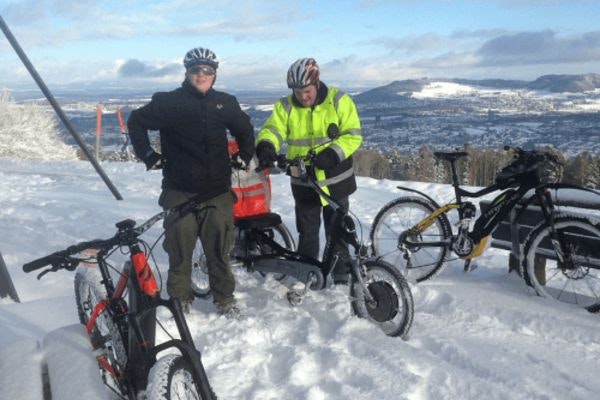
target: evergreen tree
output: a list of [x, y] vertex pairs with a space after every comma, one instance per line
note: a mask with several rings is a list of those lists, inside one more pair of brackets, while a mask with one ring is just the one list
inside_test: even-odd
[[580, 153], [568, 162], [565, 168], [565, 182], [583, 186], [587, 185], [587, 177], [589, 174], [589, 167], [591, 163], [591, 154], [587, 151], [583, 151], [585, 152]]

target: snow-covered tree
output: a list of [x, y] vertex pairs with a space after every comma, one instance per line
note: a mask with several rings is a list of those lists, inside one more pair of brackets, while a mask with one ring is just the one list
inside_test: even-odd
[[52, 116], [52, 110], [48, 107], [30, 103], [24, 104], [16, 104], [11, 98], [7, 92], [0, 92], [0, 157], [5, 158], [30, 159], [53, 160], [76, 159], [76, 153], [74, 148], [64, 143], [59, 136], [59, 129], [55, 120]]

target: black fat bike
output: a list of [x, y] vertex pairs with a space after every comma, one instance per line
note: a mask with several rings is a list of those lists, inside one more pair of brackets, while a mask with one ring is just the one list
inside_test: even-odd
[[[594, 191], [573, 185], [542, 182], [540, 170], [543, 163], [558, 164], [558, 159], [550, 153], [531, 151], [506, 146], [505, 150], [513, 152], [513, 161], [498, 173], [494, 184], [475, 192], [470, 192], [460, 187], [455, 164], [457, 160], [468, 155], [466, 152], [435, 152], [435, 157], [450, 163], [455, 201], [441, 206], [429, 196], [415, 189], [399, 186], [398, 188], [419, 195], [400, 197], [386, 204], [376, 215], [370, 234], [374, 253], [404, 272], [411, 281], [420, 282], [434, 277], [442, 268], [452, 252], [464, 261], [464, 271], [470, 270], [472, 259], [480, 255], [485, 250], [489, 236], [518, 204], [522, 206], [517, 215], [517, 219], [533, 203], [541, 209], [542, 219], [530, 232], [524, 242], [520, 259], [520, 273], [528, 285], [532, 286], [538, 295], [576, 304], [592, 310], [600, 303], [600, 261], [594, 248], [600, 239], [598, 222], [584, 216], [558, 212], [553, 202], [552, 191], [560, 189], [575, 189], [599, 194]], [[498, 190], [502, 191], [476, 219], [476, 206], [468, 201], [463, 201], [463, 197], [478, 198]], [[454, 209], [458, 214], [457, 228], [454, 232], [446, 214]]]
[[[196, 349], [178, 299], [162, 299], [153, 273], [148, 262], [148, 255], [141, 249], [149, 246], [138, 237], [158, 221], [172, 214], [180, 217], [194, 211], [198, 202], [193, 198], [187, 202], [157, 214], [136, 228], [135, 221], [128, 219], [116, 223], [117, 233], [112, 238], [82, 242], [23, 265], [25, 273], [51, 266], [38, 275], [38, 280], [46, 273], [65, 269], [71, 271], [75, 270], [75, 295], [80, 322], [86, 327], [95, 353], [103, 380], [107, 386], [122, 398], [134, 400], [143, 395], [146, 400], [171, 399], [194, 399], [211, 400], [217, 399], [210, 385], [202, 363], [200, 352]], [[165, 307], [171, 312], [179, 332], [179, 337], [155, 345], [156, 307]], [[130, 259], [124, 263], [116, 285], [113, 282], [109, 269], [113, 268], [106, 259], [118, 249], [129, 253]], [[169, 350], [166, 355], [158, 356], [164, 350]]]

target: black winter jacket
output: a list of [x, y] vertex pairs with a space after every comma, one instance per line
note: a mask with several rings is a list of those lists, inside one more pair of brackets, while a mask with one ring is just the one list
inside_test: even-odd
[[205, 94], [199, 92], [185, 80], [181, 87], [170, 92], [156, 92], [148, 104], [132, 112], [127, 123], [133, 147], [137, 156], [143, 160], [152, 153], [147, 130], [160, 130], [161, 151], [164, 164], [162, 189], [171, 189], [200, 194], [205, 194], [207, 199], [226, 192], [231, 186], [231, 171], [228, 147], [227, 129], [235, 137], [240, 149], [240, 156], [246, 161], [250, 160], [254, 152], [253, 127], [247, 114], [242, 111], [236, 98], [229, 94], [211, 89]]

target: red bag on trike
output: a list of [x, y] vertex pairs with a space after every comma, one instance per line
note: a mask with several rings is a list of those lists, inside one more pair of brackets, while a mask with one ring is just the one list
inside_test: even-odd
[[[271, 186], [268, 168], [259, 172], [254, 171], [258, 165], [256, 157], [252, 157], [248, 170], [241, 170], [233, 169], [231, 178], [232, 188], [237, 197], [237, 201], [234, 205], [233, 213], [235, 219], [264, 214], [269, 213], [271, 204]], [[229, 142], [229, 154], [232, 155], [239, 151], [238, 145], [233, 138]]]

